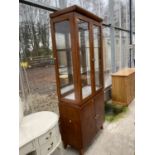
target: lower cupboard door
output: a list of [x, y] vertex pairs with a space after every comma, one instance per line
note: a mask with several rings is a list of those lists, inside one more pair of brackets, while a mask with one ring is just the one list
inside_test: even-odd
[[96, 134], [96, 123], [94, 118], [95, 114], [94, 108], [92, 100], [91, 101], [87, 101], [89, 102], [82, 108], [81, 113], [82, 129], [83, 146], [83, 147], [87, 147], [89, 145]]
[[61, 129], [62, 139], [64, 143], [64, 144], [68, 144], [78, 149], [81, 148], [82, 145], [81, 140], [81, 127], [80, 122], [70, 119], [66, 118], [62, 118], [60, 119], [61, 121], [61, 126], [60, 124]]

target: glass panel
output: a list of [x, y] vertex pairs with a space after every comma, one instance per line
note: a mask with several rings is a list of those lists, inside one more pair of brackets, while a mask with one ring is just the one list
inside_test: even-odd
[[116, 58], [115, 56], [116, 66], [116, 71], [121, 70], [119, 69], [125, 68], [129, 66], [129, 59], [130, 61], [129, 56], [129, 34], [128, 32], [124, 32], [119, 30], [115, 30], [115, 54]]
[[135, 67], [135, 34], [133, 34], [132, 37], [132, 41], [131, 54], [131, 67]]
[[128, 67], [129, 57], [129, 34], [130, 33], [121, 31], [121, 68], [127, 68]]
[[114, 18], [113, 16], [115, 26], [120, 27], [121, 27], [121, 11], [120, 4], [120, 0], [114, 0], [114, 9], [113, 7], [114, 11], [113, 9], [114, 14]]
[[114, 0], [114, 8], [113, 12], [114, 16], [114, 22], [115, 26], [120, 27], [125, 29], [129, 29], [129, 0]]
[[101, 0], [99, 4], [100, 6], [100, 10], [99, 8], [100, 12], [100, 16], [103, 20], [104, 23], [109, 23], [110, 22], [109, 19], [109, 0]]
[[103, 54], [105, 55], [103, 55], [104, 65], [104, 86], [105, 88], [112, 84], [111, 77], [112, 70], [111, 65], [111, 47], [110, 32], [110, 28], [106, 27], [108, 28], [104, 27], [106, 28], [103, 28], [103, 35], [104, 33], [103, 38], [103, 49], [104, 47], [103, 52], [104, 50]]
[[95, 90], [97, 90], [102, 87], [101, 76], [101, 57], [100, 42], [101, 37], [100, 34], [100, 27], [96, 26], [93, 26], [93, 36], [94, 42], [93, 40], [94, 44], [94, 61], [95, 77]]
[[58, 59], [59, 74], [60, 84], [60, 90], [61, 94], [64, 98], [71, 99], [75, 99], [75, 95], [73, 81], [73, 73], [72, 56], [71, 47], [70, 32], [70, 28], [69, 21], [66, 20], [66, 21], [56, 23], [55, 26], [55, 30], [56, 44]]
[[129, 0], [121, 0], [120, 3], [121, 7], [120, 5], [121, 11], [121, 27], [125, 29], [129, 29]]
[[81, 1], [83, 0], [66, 0], [67, 6], [68, 7], [73, 5], [77, 5], [82, 7], [83, 2]]
[[19, 49], [20, 73], [19, 94], [24, 104], [24, 113], [25, 115], [39, 111], [53, 111], [59, 114], [58, 105], [55, 99], [57, 99], [55, 81], [55, 69], [53, 61], [53, 52], [51, 44], [51, 39], [50, 20], [49, 15], [50, 11], [45, 10], [19, 3]]
[[120, 40], [121, 31], [117, 30], [115, 30], [115, 62], [116, 64], [115, 68], [116, 66], [116, 71], [118, 71], [121, 67], [121, 38]]
[[135, 34], [132, 35], [132, 41], [134, 45], [135, 43]]
[[93, 13], [102, 18], [103, 18], [104, 23], [109, 23], [109, 9], [108, 11], [109, 7], [109, 0], [60, 0], [59, 1], [60, 4], [60, 1], [63, 1], [66, 5], [67, 3], [67, 7], [74, 5], [77, 5]]
[[[48, 7], [59, 7], [59, 2], [60, 0], [26, 0], [26, 1], [29, 1], [40, 5], [39, 5], [48, 6]], [[61, 1], [62, 1], [62, 0]]]
[[89, 38], [89, 34], [88, 23], [84, 21], [80, 20], [78, 20], [78, 24], [79, 38], [80, 57], [80, 67], [81, 73], [82, 89], [82, 97], [84, 98], [90, 95], [91, 95], [92, 92], [91, 87], [91, 72], [90, 67], [91, 69], [90, 64], [90, 51]]

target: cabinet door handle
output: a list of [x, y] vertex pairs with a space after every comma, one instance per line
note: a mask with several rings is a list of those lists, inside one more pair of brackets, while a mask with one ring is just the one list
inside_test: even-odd
[[50, 132], [49, 134], [51, 137], [52, 133], [52, 132]]
[[71, 119], [70, 121], [69, 119], [69, 123], [72, 123]]
[[47, 140], [50, 138], [46, 137], [46, 141]]
[[48, 152], [53, 146], [53, 141], [50, 145], [52, 146], [48, 148]]

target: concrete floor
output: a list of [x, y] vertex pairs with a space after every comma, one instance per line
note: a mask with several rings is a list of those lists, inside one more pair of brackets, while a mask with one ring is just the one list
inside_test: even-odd
[[[123, 117], [116, 121], [111, 123], [105, 122], [104, 125], [104, 130], [101, 130], [94, 139], [91, 145], [86, 149], [84, 154], [87, 155], [134, 155], [135, 153], [135, 128], [134, 124], [135, 118], [135, 101], [133, 101], [129, 106], [129, 110], [125, 113]], [[63, 150], [64, 155], [78, 155], [78, 151], [70, 147], [69, 147], [65, 150]], [[53, 155], [58, 155], [60, 154], [57, 149]]]

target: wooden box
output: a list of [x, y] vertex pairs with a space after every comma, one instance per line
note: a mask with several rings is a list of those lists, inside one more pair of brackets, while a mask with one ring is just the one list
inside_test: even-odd
[[135, 95], [135, 69], [133, 68], [128, 68], [121, 70], [113, 74], [112, 75], [112, 101], [119, 104], [123, 105], [127, 105], [134, 99]]

